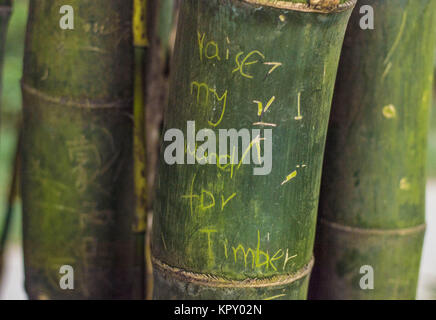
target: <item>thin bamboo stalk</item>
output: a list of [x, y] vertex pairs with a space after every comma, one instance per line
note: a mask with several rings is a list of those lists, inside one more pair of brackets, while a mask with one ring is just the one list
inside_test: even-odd
[[134, 174], [135, 196], [135, 220], [134, 230], [136, 234], [139, 249], [138, 254], [138, 264], [140, 269], [141, 279], [141, 298], [145, 297], [146, 280], [145, 257], [145, 237], [147, 226], [147, 192], [146, 169], [145, 121], [145, 113], [146, 87], [145, 83], [146, 77], [146, 72], [145, 68], [147, 55], [147, 48], [149, 44], [147, 29], [147, 0], [134, 0], [133, 37], [135, 60], [134, 97]]
[[0, 95], [1, 97], [2, 88], [1, 83], [3, 64], [5, 49], [7, 31], [10, 17], [12, 10], [12, 0], [0, 0]]
[[[23, 207], [23, 240], [26, 278], [25, 287], [31, 299], [92, 299], [135, 298], [136, 285], [142, 277], [136, 265], [138, 249], [135, 235], [133, 171], [133, 71], [134, 59], [132, 35], [132, 22], [133, 2], [116, 0], [68, 1], [74, 9], [74, 30], [64, 30], [59, 27], [60, 8], [65, 2], [58, 0], [40, 0], [30, 2], [22, 87], [24, 120], [22, 185]], [[63, 264], [74, 268], [74, 290], [60, 289], [60, 268]]]
[[[309, 276], [313, 262], [312, 256], [324, 144], [335, 77], [343, 38], [348, 20], [355, 2], [349, 1], [331, 6], [312, 6], [300, 2], [213, 0], [206, 1], [184, 0], [181, 5], [171, 78], [169, 103], [164, 112], [164, 134], [171, 129], [178, 129], [188, 136], [187, 121], [195, 121], [196, 129], [208, 128], [219, 137], [219, 129], [257, 129], [262, 130], [243, 147], [227, 151], [227, 159], [233, 159], [233, 164], [224, 164], [222, 157], [219, 163], [211, 164], [218, 156], [210, 150], [207, 156], [196, 155], [196, 161], [208, 159], [209, 165], [186, 164], [185, 158], [194, 158], [196, 147], [189, 143], [182, 152], [184, 164], [170, 165], [163, 159], [170, 143], [163, 140], [153, 222], [152, 246], [155, 280], [154, 299], [306, 299]], [[253, 160], [258, 157], [257, 146], [264, 150], [264, 156], [272, 155], [272, 172], [253, 176]], [[253, 152], [252, 165], [235, 163], [236, 149], [240, 157]], [[272, 150], [265, 149], [269, 142]]]
[[19, 135], [16, 148], [13, 159], [11, 179], [9, 186], [8, 195], [6, 205], [6, 210], [3, 218], [2, 231], [0, 237], [0, 281], [2, 275], [4, 255], [12, 221], [15, 201], [16, 201], [19, 192], [19, 188], [18, 184], [19, 180], [19, 175], [21, 156], [21, 146], [22, 134], [21, 123], [19, 130], [18, 128]]
[[146, 69], [147, 76], [146, 119], [147, 170], [148, 198], [147, 209], [148, 207], [148, 221], [146, 239], [146, 272], [147, 276], [146, 299], [151, 301], [153, 289], [153, 278], [151, 254], [151, 230], [152, 212], [154, 197], [154, 184], [159, 153], [160, 136], [162, 125], [162, 117], [164, 106], [167, 102], [168, 98], [168, 85], [169, 61], [171, 53], [169, 48], [170, 38], [170, 32], [173, 27], [174, 22], [174, 0], [165, 0], [156, 2], [148, 1], [147, 20], [149, 21], [147, 30], [150, 35], [149, 57], [147, 58]]
[[[2, 83], [3, 64], [5, 49], [7, 30], [9, 22], [10, 15], [12, 10], [12, 0], [0, 0], [0, 114], [1, 112]], [[0, 259], [0, 275], [1, 275], [3, 259], [4, 247], [4, 242], [8, 233], [9, 223], [8, 213], [5, 218], [5, 221], [1, 228]], [[0, 118], [1, 120], [1, 113]]]
[[436, 0], [413, 1], [409, 0], [398, 1], [360, 0], [359, 5], [370, 5], [375, 11], [375, 30], [361, 30], [359, 22], [363, 16], [357, 9], [351, 19], [345, 40], [336, 86], [328, 134], [323, 174], [320, 207], [320, 220], [315, 253], [316, 260], [310, 295], [314, 298], [331, 299], [415, 299], [425, 226], [426, 151], [429, 108], [432, 93], [433, 61], [436, 36]]

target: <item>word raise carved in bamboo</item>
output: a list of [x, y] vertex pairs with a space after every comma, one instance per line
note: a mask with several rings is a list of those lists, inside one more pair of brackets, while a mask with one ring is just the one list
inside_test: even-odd
[[[306, 299], [309, 276], [313, 263], [312, 253], [324, 146], [335, 77], [344, 34], [354, 1], [349, 1], [329, 7], [314, 7], [295, 2], [217, 1], [203, 1], [185, 0], [181, 6], [170, 87], [169, 103], [164, 112], [164, 133], [157, 185], [153, 225], [154, 299]], [[224, 140], [212, 142], [223, 131], [233, 129], [241, 134], [242, 145], [230, 144], [222, 154], [218, 147]], [[262, 174], [253, 174], [253, 169], [268, 156], [272, 157], [271, 169]]]

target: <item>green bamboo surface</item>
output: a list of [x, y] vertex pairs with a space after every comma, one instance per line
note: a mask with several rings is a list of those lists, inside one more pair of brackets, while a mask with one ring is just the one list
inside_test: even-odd
[[[3, 69], [3, 65], [5, 50], [6, 38], [9, 22], [10, 17], [12, 10], [12, 4], [11, 0], [0, 0], [0, 98], [2, 95], [2, 89]], [[0, 101], [0, 109], [1, 107], [1, 99]]]
[[[12, 4], [11, 0], [0, 0], [0, 112], [1, 110], [2, 87], [3, 71], [3, 63], [5, 50], [6, 38], [9, 21], [10, 16], [12, 9]], [[4, 221], [0, 226], [1, 227], [0, 232], [0, 278], [2, 273], [3, 265], [3, 253], [4, 253], [6, 237], [8, 232], [9, 224], [9, 215], [6, 215]]]
[[[375, 13], [375, 30], [362, 30], [358, 24], [362, 16], [357, 9], [352, 16], [346, 36], [338, 74], [327, 141], [321, 191], [319, 229], [317, 233], [315, 270], [311, 283], [310, 297], [324, 299], [415, 299], [425, 227], [425, 197], [427, 136], [432, 89], [434, 48], [436, 37], [436, 0], [413, 1], [409, 0], [360, 0], [358, 6], [371, 5]], [[361, 266], [372, 266], [374, 273], [374, 289], [363, 290], [359, 284], [366, 273], [360, 273]]]
[[[74, 8], [74, 30], [61, 30], [59, 8], [66, 3], [59, 0], [30, 1], [22, 86], [24, 122], [22, 186], [23, 208], [23, 240], [25, 264], [26, 289], [31, 299], [90, 299], [135, 298], [142, 275], [137, 262], [137, 249], [134, 236], [133, 141], [132, 99], [133, 95], [133, 63], [132, 18], [133, 2], [114, 0], [79, 1], [72, 0], [67, 3]], [[62, 265], [71, 265], [74, 269], [74, 290], [62, 290], [59, 285], [60, 275], [59, 270]]]
[[[154, 267], [154, 299], [305, 299], [313, 260], [312, 256], [324, 146], [335, 77], [344, 33], [354, 2], [343, 3], [340, 7], [316, 9], [300, 3], [275, 3], [271, 6], [231, 0], [212, 0], [208, 1], [186, 0], [181, 5], [170, 85], [169, 105], [164, 112], [164, 131], [176, 127], [186, 133], [187, 121], [195, 121], [196, 130], [207, 128], [218, 134], [218, 129], [272, 129], [272, 172], [267, 175], [253, 175], [254, 165], [198, 165], [169, 165], [164, 162], [164, 151], [170, 142], [162, 142], [153, 221], [152, 248]], [[262, 116], [257, 115], [259, 104], [256, 100], [262, 103]], [[246, 150], [239, 148], [239, 157]], [[259, 142], [264, 150], [265, 142]]]
[[2, 91], [1, 88], [1, 78], [3, 66], [4, 55], [6, 40], [7, 29], [12, 9], [12, 4], [11, 0], [0, 0], [0, 96]]

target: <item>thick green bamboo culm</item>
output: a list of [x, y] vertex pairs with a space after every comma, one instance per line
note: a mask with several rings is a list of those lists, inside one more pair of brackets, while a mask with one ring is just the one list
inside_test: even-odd
[[375, 30], [362, 30], [359, 23], [363, 16], [356, 8], [351, 19], [345, 39], [337, 80], [328, 132], [322, 182], [319, 218], [315, 255], [315, 267], [311, 282], [310, 296], [319, 299], [415, 299], [425, 227], [425, 198], [427, 133], [432, 92], [433, 63], [436, 34], [436, 0], [413, 1], [409, 0], [360, 0], [357, 6], [370, 5], [375, 13]]
[[[133, 171], [133, 70], [134, 60], [132, 34], [133, 1], [107, 0], [84, 1], [72, 0], [67, 3], [74, 9], [74, 30], [65, 30], [60, 27], [60, 9], [66, 2], [58, 0], [30, 1], [22, 85], [24, 122], [22, 178], [23, 220], [23, 238], [25, 269], [25, 286], [30, 299], [89, 299], [136, 298], [143, 275], [138, 260], [135, 233]], [[71, 266], [74, 271], [74, 289], [69, 288], [71, 281], [60, 273], [62, 266]]]
[[[171, 129], [180, 129], [186, 137], [183, 164], [169, 165], [164, 159], [170, 153], [167, 149], [175, 143], [170, 134], [162, 144], [153, 219], [152, 248], [154, 267], [154, 299], [305, 299], [313, 260], [312, 256], [324, 147], [334, 83], [344, 34], [354, 1], [314, 6], [299, 2], [215, 0], [185, 0], [181, 4], [170, 86], [169, 102], [164, 112], [164, 135]], [[227, 157], [222, 158], [210, 150], [206, 156], [190, 142], [187, 121], [195, 121], [195, 130], [209, 129], [216, 134], [218, 146], [219, 129], [247, 129], [250, 142], [226, 151]], [[258, 153], [272, 156], [272, 170], [256, 176], [252, 170], [260, 168]], [[242, 163], [242, 157], [253, 153], [252, 165]], [[186, 164], [188, 158], [195, 160], [196, 164]], [[205, 159], [208, 164], [200, 165]]]

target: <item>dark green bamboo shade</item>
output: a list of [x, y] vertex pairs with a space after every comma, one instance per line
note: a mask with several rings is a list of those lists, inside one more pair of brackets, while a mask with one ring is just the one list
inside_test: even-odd
[[[11, 12], [11, 0], [0, 0], [0, 114], [1, 112], [2, 89], [3, 67], [3, 63], [5, 51], [6, 38], [9, 20]], [[0, 225], [0, 261], [0, 273], [2, 272], [3, 262], [3, 257], [4, 247], [8, 231], [9, 225], [9, 217], [7, 214], [5, 218]], [[0, 121], [1, 119], [1, 113], [0, 115]]]
[[[425, 224], [426, 147], [429, 112], [432, 90], [434, 46], [436, 38], [436, 0], [412, 1], [408, 0], [392, 1], [361, 0], [358, 6], [371, 5], [375, 14], [375, 30], [361, 30], [359, 23], [363, 15], [356, 9], [352, 16], [346, 36], [338, 74], [327, 141], [321, 192], [319, 230], [317, 234], [315, 271], [311, 283], [311, 297], [325, 299], [415, 299]], [[374, 290], [362, 290], [360, 286], [360, 267], [370, 265], [374, 271]]]
[[9, 20], [11, 13], [12, 8], [11, 7], [11, 1], [9, 0], [0, 0], [0, 97], [2, 92], [1, 88], [2, 76], [2, 71], [4, 55], [6, 41], [7, 29]]
[[[132, 3], [128, 1], [108, 0], [84, 1], [72, 0], [67, 3], [74, 8], [74, 30], [62, 30], [59, 26], [59, 9], [66, 2], [57, 0], [30, 1], [23, 79], [22, 81], [24, 122], [22, 183], [24, 220], [24, 254], [27, 293], [31, 299], [133, 298], [133, 289], [142, 277], [134, 266], [135, 250], [133, 228], [133, 137], [132, 103], [133, 85]], [[75, 269], [75, 290], [61, 290], [59, 268], [63, 265], [70, 265]]]

